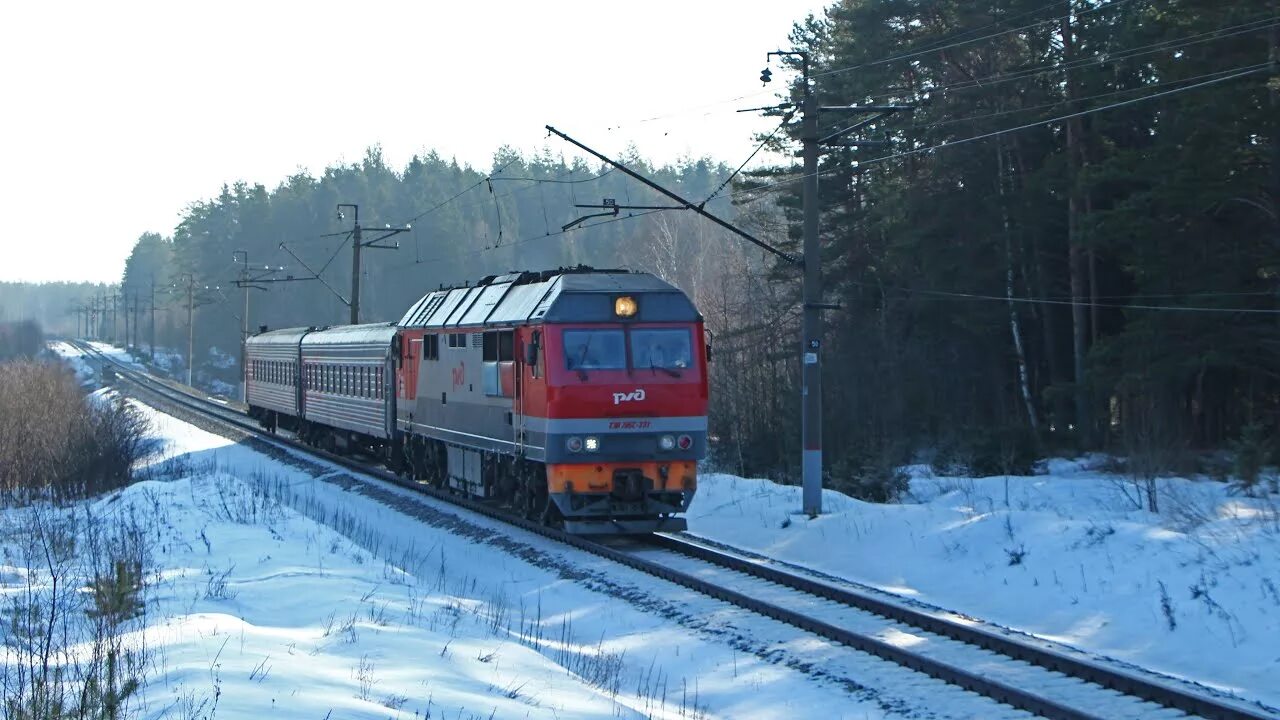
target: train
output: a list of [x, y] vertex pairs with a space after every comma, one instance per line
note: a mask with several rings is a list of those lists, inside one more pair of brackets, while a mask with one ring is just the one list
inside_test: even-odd
[[405, 478], [503, 507], [512, 513], [580, 535], [624, 535], [686, 530], [685, 514], [697, 488], [697, 464], [707, 453], [708, 366], [712, 349], [701, 314], [686, 294], [650, 273], [580, 267], [514, 272], [427, 293], [396, 322], [266, 330], [246, 338], [245, 395], [250, 415], [269, 430], [287, 429], [304, 442], [333, 452], [374, 457]]

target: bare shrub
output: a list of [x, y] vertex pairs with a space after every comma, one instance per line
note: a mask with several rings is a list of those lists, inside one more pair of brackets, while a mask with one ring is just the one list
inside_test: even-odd
[[0, 360], [7, 360], [17, 358], [31, 359], [37, 356], [43, 347], [43, 334], [40, 328], [36, 323], [29, 320], [15, 322], [6, 322], [0, 323]]
[[84, 510], [60, 511], [44, 502], [7, 514], [1, 534], [7, 562], [21, 570], [22, 581], [0, 600], [0, 631], [3, 635], [3, 651], [0, 655], [0, 705], [6, 718], [128, 718], [133, 701], [143, 685], [151, 657], [138, 630], [145, 626], [144, 573], [150, 562], [149, 533], [133, 514], [99, 518]]
[[144, 415], [120, 399], [91, 402], [83, 397], [72, 375], [60, 366], [33, 362], [0, 363], [0, 499], [22, 505], [42, 498], [62, 502], [87, 497], [129, 484], [134, 463], [144, 454], [148, 427]]

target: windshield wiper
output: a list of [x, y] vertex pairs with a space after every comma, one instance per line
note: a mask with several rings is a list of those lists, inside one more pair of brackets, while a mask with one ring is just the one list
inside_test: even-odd
[[583, 345], [578, 360], [575, 364], [575, 369], [581, 380], [586, 381], [588, 376], [585, 370], [582, 366], [585, 361], [588, 350], [594, 335], [593, 333], [588, 333], [587, 341]]
[[670, 376], [677, 378], [682, 377], [681, 373], [676, 369], [665, 366], [656, 366], [651, 359], [650, 367], [651, 371], [661, 370]]

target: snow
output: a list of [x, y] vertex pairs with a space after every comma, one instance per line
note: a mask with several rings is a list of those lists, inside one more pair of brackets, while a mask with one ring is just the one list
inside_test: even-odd
[[[149, 590], [146, 639], [159, 658], [143, 692], [143, 717], [161, 717], [214, 698], [223, 716], [336, 717], [501, 717], [882, 717], [918, 707], [947, 708], [939, 716], [987, 716], [983, 709], [964, 711], [966, 699], [908, 686], [892, 688], [892, 676], [850, 657], [854, 653], [683, 590], [386, 485], [371, 491], [331, 465], [268, 455], [147, 409], [165, 448], [142, 473], [149, 479], [93, 505], [98, 513], [144, 507], [154, 518], [158, 583]], [[1199, 478], [1159, 479], [1160, 514], [1138, 508], [1125, 478], [1101, 471], [1102, 458], [1048, 460], [1041, 476], [1003, 478], [934, 477], [925, 467], [910, 467], [910, 498], [902, 504], [877, 506], [824, 490], [824, 515], [812, 520], [798, 513], [801, 488], [721, 474], [704, 474], [688, 518], [691, 533], [1094, 653], [1280, 706], [1280, 651], [1280, 504], [1275, 496], [1245, 498], [1221, 483]], [[0, 568], [0, 586], [15, 580], [10, 568]], [[76, 365], [77, 351], [54, 348]]]
[[1135, 489], [1125, 478], [1099, 470], [1099, 458], [1048, 461], [1045, 475], [1026, 477], [933, 477], [921, 468], [909, 468], [911, 498], [902, 504], [880, 505], [861, 502], [825, 489], [822, 515], [812, 520], [799, 513], [802, 488], [720, 474], [704, 474], [687, 520], [692, 534], [991, 622], [1159, 672], [1195, 681], [1280, 707], [1280, 650], [1280, 499], [1243, 497], [1226, 484], [1205, 479], [1167, 478], [1158, 479], [1160, 514], [1135, 507]]
[[[152, 560], [147, 569], [145, 625], [135, 637], [152, 653], [145, 685], [133, 705], [140, 718], [201, 717], [363, 718], [430, 717], [466, 718], [727, 717], [791, 718], [815, 712], [831, 718], [881, 718], [904, 708], [956, 707], [955, 716], [973, 716], [988, 704], [960, 690], [935, 687], [908, 670], [883, 670], [883, 661], [853, 657], [847, 649], [595, 557], [454, 509], [385, 483], [372, 490], [331, 465], [260, 452], [141, 406], [165, 446], [140, 469], [140, 483], [79, 506], [102, 519], [144, 519]], [[17, 590], [22, 577], [0, 567], [0, 595]]]

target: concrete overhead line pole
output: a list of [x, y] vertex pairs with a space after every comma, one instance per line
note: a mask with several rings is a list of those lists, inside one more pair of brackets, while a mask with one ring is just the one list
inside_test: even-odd
[[[249, 333], [250, 287], [248, 281], [248, 250], [235, 250], [233, 254], [233, 262], [242, 263], [239, 280], [236, 284], [242, 286], [244, 307], [243, 307], [239, 364], [242, 378], [247, 376], [245, 369], [247, 357], [247, 340]], [[241, 402], [247, 402], [247, 383], [241, 381]]]
[[[802, 414], [802, 511], [811, 517], [821, 513], [823, 460], [822, 444], [821, 346], [823, 335], [821, 311], [839, 307], [823, 301], [820, 232], [819, 157], [824, 146], [845, 147], [888, 144], [888, 140], [844, 141], [852, 133], [873, 125], [895, 113], [915, 109], [909, 105], [871, 105], [819, 106], [816, 101], [810, 75], [810, 54], [804, 51], [776, 51], [767, 53], [767, 60], [774, 56], [799, 58], [801, 63], [801, 79], [803, 87], [801, 110], [802, 116], [803, 206], [802, 210], [803, 252], [804, 262], [801, 364], [802, 380], [801, 394]], [[855, 113], [872, 115], [846, 127], [824, 135], [818, 130], [821, 112]], [[767, 66], [760, 77], [767, 84], [772, 76]]]
[[150, 359], [154, 364], [155, 335], [156, 289], [154, 273], [150, 276], [150, 321], [149, 344], [149, 353]]
[[122, 284], [120, 291], [120, 297], [122, 306], [124, 322], [124, 346], [127, 351], [130, 345], [130, 332], [131, 328], [130, 321], [130, 312], [128, 296]]
[[[818, 160], [822, 145], [842, 147], [879, 144], [888, 144], [888, 140], [878, 141], [843, 142], [851, 133], [871, 126], [897, 112], [913, 110], [910, 105], [848, 106], [818, 106], [811, 89], [809, 53], [801, 51], [775, 51], [766, 55], [793, 56], [801, 59], [803, 88], [802, 123], [803, 192], [803, 256], [798, 257], [771, 245], [707, 211], [704, 202], [695, 204], [547, 125], [548, 132], [555, 135], [679, 203], [681, 208], [692, 210], [789, 263], [803, 265], [801, 361], [802, 373], [802, 440], [803, 512], [811, 517], [821, 513], [822, 472], [822, 416], [820, 370], [820, 353], [822, 338], [821, 310], [839, 308], [823, 302], [819, 226]], [[872, 116], [825, 135], [819, 132], [819, 116], [822, 111], [872, 114]], [[770, 82], [771, 71], [767, 67], [761, 74], [761, 81]], [[768, 109], [785, 110], [795, 106], [785, 103]]]
[[191, 274], [187, 273], [182, 275], [182, 281], [184, 282], [187, 294], [188, 353], [186, 357], [187, 373], [187, 379], [186, 384], [192, 387], [194, 359], [193, 348], [194, 330], [193, 321], [194, 299], [194, 278]]
[[[817, 301], [821, 297], [820, 286], [815, 290], [808, 285], [816, 279], [820, 281], [820, 257], [817, 251], [817, 233], [816, 197], [810, 204], [810, 194], [806, 192], [806, 230], [813, 228], [812, 238], [806, 233], [805, 255], [801, 258], [775, 247], [711, 213], [705, 209], [705, 203], [694, 203], [642, 176], [623, 165], [601, 154], [548, 125], [545, 129], [680, 204], [678, 208], [692, 210], [790, 264], [804, 266], [805, 287], [803, 293], [805, 300], [805, 321], [803, 329], [806, 344], [818, 338], [820, 326], [810, 324], [810, 314], [816, 315], [818, 308]], [[817, 483], [816, 492], [819, 502], [812, 506], [805, 502], [805, 512], [816, 515], [820, 511], [821, 471], [820, 415], [821, 409], [819, 391], [815, 388], [813, 392], [803, 392], [804, 414], [802, 420], [806, 440], [804, 462], [806, 501], [811, 479]], [[813, 166], [806, 179], [806, 189], [813, 188], [816, 195], [816, 142], [811, 151], [806, 147], [806, 167]], [[805, 379], [817, 373], [816, 353], [819, 342], [814, 343], [812, 351], [804, 350]], [[810, 112], [806, 117], [805, 127], [816, 138], [816, 122], [810, 119]], [[815, 434], [818, 439], [812, 453], [809, 442], [810, 434]], [[810, 423], [810, 413], [819, 419], [816, 423]], [[807, 362], [811, 352], [814, 359], [812, 366]], [[818, 472], [811, 478], [809, 474], [815, 467]]]
[[134, 320], [133, 325], [134, 331], [133, 342], [133, 346], [136, 350], [140, 345], [140, 328], [138, 314], [140, 309], [139, 304], [138, 293], [136, 289], [133, 292], [133, 300]]
[[[209, 304], [213, 301], [197, 295], [196, 281], [192, 273], [183, 273], [175, 286], [185, 290], [186, 296], [188, 335], [188, 351], [186, 360], [187, 370], [187, 386], [193, 386], [194, 353], [194, 308]], [[216, 286], [211, 288], [205, 284], [202, 290], [219, 290]]]
[[352, 265], [351, 298], [348, 303], [350, 310], [350, 324], [360, 324], [360, 310], [361, 260], [361, 252], [363, 248], [382, 249], [399, 249], [399, 242], [392, 245], [378, 245], [380, 241], [400, 233], [409, 231], [412, 227], [408, 225], [402, 228], [393, 228], [389, 225], [377, 230], [378, 237], [365, 243], [363, 239], [362, 227], [359, 221], [359, 205], [355, 204], [342, 203], [337, 205], [337, 216], [339, 220], [344, 219], [343, 208], [350, 208], [353, 212], [353, 227], [350, 232], [353, 246]]
[[[247, 250], [235, 250], [233, 254], [233, 261], [242, 265], [238, 279], [232, 282], [244, 290], [240, 353], [240, 365], [242, 379], [247, 361], [247, 340], [250, 335], [250, 295], [249, 290], [254, 289], [264, 291], [268, 289], [261, 284], [270, 282], [292, 281], [292, 276], [284, 280], [271, 277], [276, 273], [283, 271], [284, 267], [262, 266], [258, 275], [251, 275], [251, 268], [249, 264]], [[245, 382], [241, 381], [241, 400], [247, 402]]]

